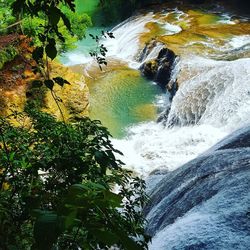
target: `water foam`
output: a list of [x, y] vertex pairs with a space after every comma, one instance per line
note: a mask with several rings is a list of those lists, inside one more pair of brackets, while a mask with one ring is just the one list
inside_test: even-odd
[[142, 16], [138, 16], [132, 19], [127, 20], [121, 24], [115, 27], [112, 31], [115, 37], [115, 39], [109, 39], [104, 42], [104, 45], [107, 47], [108, 51], [108, 56], [110, 56], [118, 58], [123, 60], [128, 61], [134, 62], [140, 45], [139, 42], [139, 38], [142, 33], [146, 31], [145, 24], [153, 19], [152, 14], [153, 13], [149, 13], [146, 15]]
[[66, 58], [67, 62], [67, 63], [64, 64], [68, 66], [69, 66], [77, 64], [84, 64], [92, 61], [94, 59], [89, 55], [87, 55], [83, 53], [75, 52], [68, 52], [70, 53], [65, 53], [62, 57], [62, 59]]
[[129, 168], [133, 170], [143, 177], [146, 177], [155, 170], [167, 170], [171, 171], [179, 167], [179, 166], [192, 159], [204, 151], [226, 135], [222, 130], [208, 125], [192, 126], [174, 127], [170, 129], [165, 128], [162, 124], [152, 122], [138, 125], [130, 128], [128, 137], [122, 140], [113, 140], [114, 146], [119, 149], [124, 153], [125, 157], [121, 158]]
[[241, 59], [234, 61], [219, 61], [198, 57], [192, 57], [192, 59], [182, 59], [176, 67], [182, 70], [179, 77], [181, 85], [176, 95], [173, 100], [169, 116], [169, 123], [174, 120], [178, 120], [181, 126], [176, 126], [168, 128], [154, 122], [141, 124], [135, 126], [129, 129], [127, 138], [120, 140], [113, 140], [115, 147], [124, 152], [125, 157], [121, 159], [127, 164], [125, 165], [146, 178], [153, 171], [157, 169], [171, 171], [177, 168], [186, 162], [196, 157], [232, 131], [242, 125], [250, 123], [250, 81], [249, 77], [250, 71], [250, 59]]
[[[167, 171], [173, 171], [185, 163], [195, 158], [228, 134], [242, 125], [250, 123], [250, 78], [250, 59], [246, 58], [230, 61], [220, 61], [191, 55], [182, 58], [178, 63], [174, 72], [173, 77], [177, 76], [180, 87], [172, 103], [167, 123], [171, 125], [174, 121], [179, 123], [172, 127], [165, 127], [154, 122], [139, 124], [128, 129], [128, 136], [121, 140], [113, 139], [114, 146], [122, 151], [125, 155], [121, 159], [126, 163], [127, 167], [133, 170], [148, 180], [148, 189], [152, 190], [162, 177], [149, 174], [155, 170], [163, 174]], [[232, 221], [229, 216], [238, 214], [246, 204], [243, 194], [246, 189], [241, 183], [237, 189], [238, 181], [236, 176], [234, 183], [215, 195], [207, 202], [203, 202], [189, 211], [184, 216], [180, 212], [180, 217], [176, 219], [174, 223], [161, 228], [154, 237], [148, 249], [184, 249], [185, 245], [199, 249], [206, 246], [198, 243], [210, 242], [214, 243], [220, 241], [221, 249], [225, 249], [229, 246], [237, 246], [238, 242], [243, 242], [245, 247], [248, 243], [247, 238], [240, 230], [228, 230], [228, 221]], [[240, 48], [248, 43], [249, 36], [237, 36], [232, 39], [223, 47], [218, 47], [219, 52]], [[148, 217], [148, 221], [154, 212], [160, 212], [161, 219], [166, 208], [165, 206], [153, 211]], [[132, 51], [131, 57], [122, 53], [123, 57], [133, 60], [137, 51]], [[208, 45], [214, 47], [213, 40], [209, 40]], [[225, 17], [225, 22], [230, 22], [230, 18]], [[158, 103], [163, 104], [164, 102], [161, 97]], [[220, 161], [212, 157], [219, 166]], [[181, 179], [183, 185], [187, 184]], [[205, 249], [218, 249], [213, 247]], [[201, 169], [199, 164], [196, 169]], [[219, 208], [222, 213], [217, 213]], [[244, 172], [241, 177], [244, 179]], [[232, 178], [228, 178], [229, 183]]]
[[196, 123], [213, 125], [219, 127], [227, 127], [234, 129], [242, 125], [247, 124], [250, 120], [249, 114], [250, 112], [250, 81], [249, 77], [250, 71], [250, 59], [246, 58], [233, 61], [217, 61], [210, 59], [196, 57], [189, 60], [182, 60], [180, 65], [188, 79], [183, 81], [173, 101], [169, 117], [169, 121], [173, 120], [177, 121], [181, 124]]
[[[178, 121], [181, 126], [177, 126], [170, 129], [154, 122], [139, 124], [128, 129], [128, 136], [122, 140], [113, 139], [114, 145], [126, 155], [122, 158], [126, 165], [141, 175], [147, 177], [153, 170], [157, 169], [174, 170], [184, 163], [194, 158], [231, 131], [249, 122], [250, 104], [250, 81], [248, 76], [250, 75], [250, 59], [242, 59], [231, 61], [220, 61], [194, 56], [193, 55], [185, 58], [181, 55], [182, 58], [176, 67], [173, 76], [174, 77], [178, 76], [178, 80], [180, 87], [173, 101], [169, 116], [168, 122]], [[144, 24], [154, 21], [158, 18], [159, 23], [165, 23], [165, 29], [170, 32], [179, 33], [181, 29], [176, 22], [169, 24], [163, 21], [167, 13], [162, 14], [162, 19], [152, 13], [147, 14], [134, 17], [123, 22], [112, 30], [116, 39], [109, 39], [103, 42], [108, 49], [108, 56], [115, 57], [120, 60], [129, 62], [130, 67], [138, 68], [139, 64], [136, 57], [140, 49], [140, 35], [148, 31]], [[243, 35], [241, 36], [235, 36], [227, 41], [225, 46], [219, 46], [212, 38], [207, 40], [205, 45], [212, 48], [216, 47], [222, 56], [226, 52], [246, 46], [249, 42], [250, 35]], [[80, 53], [70, 54], [69, 60], [75, 63], [87, 62], [90, 58]], [[143, 60], [143, 61], [152, 59], [156, 57], [164, 44], [158, 43]], [[168, 14], [176, 14], [177, 21], [186, 20], [187, 16], [185, 13], [176, 10]], [[231, 19], [226, 15], [223, 20], [228, 23]], [[161, 96], [159, 103], [167, 103]]]
[[166, 31], [166, 35], [171, 35], [179, 33], [183, 30], [182, 29], [180, 26], [168, 23], [164, 25], [164, 27]]
[[231, 39], [230, 40], [228, 43], [228, 45], [234, 49], [238, 49], [247, 45], [250, 45], [250, 35], [242, 35], [240, 36], [236, 36]]

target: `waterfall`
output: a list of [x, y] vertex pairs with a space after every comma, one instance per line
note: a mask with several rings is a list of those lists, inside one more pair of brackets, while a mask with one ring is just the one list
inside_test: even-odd
[[149, 246], [149, 250], [196, 249], [227, 249], [232, 250], [237, 249], [248, 250], [250, 241], [249, 231], [250, 226], [248, 214], [250, 198], [249, 194], [250, 184], [250, 125], [236, 131], [203, 154], [174, 171], [167, 173], [154, 189], [150, 191], [151, 203], [146, 206], [145, 211], [148, 222], [147, 231], [154, 236], [152, 242]]
[[139, 38], [142, 33], [146, 31], [145, 24], [150, 21], [152, 20], [152, 13], [148, 13], [147, 15], [137, 17], [129, 19], [120, 24], [111, 30], [111, 32], [113, 32], [115, 39], [109, 39], [104, 42], [105, 47], [108, 49], [108, 56], [110, 56], [118, 58], [126, 61], [131, 62], [135, 61], [135, 57], [137, 53], [140, 48]]
[[[224, 40], [224, 44], [220, 46], [212, 39], [206, 40], [206, 48], [214, 48], [214, 53], [204, 53], [204, 58], [200, 55], [196, 55], [195, 51], [189, 54], [183, 53], [172, 74], [172, 78], [177, 78], [179, 85], [179, 89], [173, 99], [166, 126], [152, 122], [139, 124], [128, 128], [127, 137], [121, 140], [113, 139], [114, 145], [123, 152], [125, 156], [122, 159], [130, 169], [131, 168], [140, 175], [146, 177], [157, 170], [158, 175], [154, 175], [154, 180], [151, 178], [147, 188], [151, 189], [161, 179], [162, 173], [173, 170], [202, 153], [232, 131], [246, 124], [250, 124], [250, 58], [242, 58], [238, 59], [237, 55], [247, 55], [249, 51], [249, 35], [240, 35]], [[146, 61], [156, 56], [163, 45], [157, 42], [154, 48], [142, 61]], [[236, 60], [227, 61], [222, 59], [229, 55], [236, 55]], [[192, 46], [189, 42], [186, 46], [189, 51]], [[135, 49], [131, 58], [135, 59]], [[234, 23], [228, 21], [232, 26]], [[142, 21], [146, 21], [145, 16]]]
[[[249, 199], [249, 160], [250, 151], [249, 146], [250, 128], [240, 130], [234, 134], [235, 138], [230, 137], [221, 143], [216, 143], [237, 129], [250, 124], [250, 25], [246, 19], [233, 19], [230, 14], [206, 13], [191, 10], [185, 13], [176, 9], [132, 17], [112, 29], [115, 38], [103, 41], [108, 50], [108, 56], [128, 65], [133, 70], [126, 68], [100, 79], [108, 82], [95, 90], [100, 92], [96, 101], [100, 105], [102, 99], [111, 99], [110, 92], [123, 103], [111, 108], [106, 105], [103, 113], [105, 117], [119, 117], [125, 120], [125, 116], [132, 116], [129, 99], [133, 96], [133, 87], [137, 91], [135, 96], [139, 99], [147, 89], [144, 84], [154, 86], [152, 82], [142, 81], [139, 88], [135, 87], [135, 77], [142, 79], [135, 73], [142, 63], [156, 58], [162, 48], [166, 46], [179, 56], [171, 75], [173, 81], [177, 80], [179, 88], [174, 97], [170, 106], [169, 95], [157, 92], [154, 104], [161, 111], [169, 107], [164, 123], [149, 121], [135, 124], [127, 127], [126, 136], [121, 139], [113, 138], [114, 147], [123, 152], [124, 156], [118, 156], [126, 165], [130, 169], [146, 180], [148, 192], [153, 201], [145, 210], [149, 224], [147, 230], [153, 237], [149, 250], [184, 249], [249, 249], [249, 235], [245, 233], [250, 226], [246, 219]], [[108, 93], [102, 92], [106, 85], [111, 86], [115, 85]], [[148, 112], [145, 103], [137, 110]], [[71, 53], [75, 57], [79, 60], [79, 53]], [[125, 78], [119, 78], [116, 82], [117, 76], [123, 77], [125, 71]], [[119, 110], [115, 114], [109, 111]], [[87, 61], [84, 56], [81, 61]]]
[[194, 57], [191, 59], [183, 59], [180, 63], [179, 67], [185, 71], [180, 75], [184, 74], [187, 79], [180, 83], [180, 87], [173, 101], [169, 116], [169, 123], [172, 120], [176, 120], [182, 125], [193, 123], [196, 124], [209, 124], [218, 127], [227, 127], [234, 129], [250, 122], [250, 81], [249, 77], [250, 71], [250, 59], [246, 58], [233, 61], [217, 61], [198, 57]]
[[[122, 159], [128, 167], [146, 179], [147, 191], [151, 197], [151, 201], [144, 210], [148, 222], [147, 231], [153, 238], [149, 246], [149, 250], [196, 249], [249, 249], [249, 219], [246, 215], [249, 211], [249, 198], [250, 128], [250, 68], [249, 47], [250, 37], [246, 35], [239, 35], [226, 40], [221, 47], [212, 40], [201, 42], [205, 47], [212, 49], [213, 53], [204, 51], [204, 56], [196, 54], [195, 52], [182, 54], [172, 73], [172, 80], [177, 80], [179, 88], [171, 103], [167, 119], [164, 123], [149, 122], [136, 125], [128, 128], [127, 137], [121, 140], [113, 140], [115, 146], [125, 154]], [[156, 57], [162, 47], [162, 43], [156, 43], [155, 49], [142, 58], [143, 62]], [[248, 127], [239, 130], [216, 145], [216, 143], [227, 135], [239, 128], [248, 125]], [[227, 19], [227, 23], [234, 23]], [[163, 101], [159, 105], [168, 103]], [[188, 46], [193, 47], [190, 42]]]
[[171, 128], [165, 127], [154, 122], [137, 125], [129, 129], [127, 138], [120, 140], [114, 140], [115, 146], [123, 150], [125, 156], [124, 161], [137, 172], [144, 176], [148, 176], [154, 169], [163, 170], [173, 170], [180, 166], [184, 163], [194, 158], [222, 138], [227, 134], [241, 126], [250, 123], [250, 59], [241, 59], [233, 61], [217, 61], [210, 59], [195, 57], [191, 59], [182, 59], [178, 66], [182, 72], [179, 75], [180, 87], [176, 95], [173, 99], [169, 115], [168, 122], [178, 121], [178, 125]]
[[[146, 177], [155, 170], [159, 172], [171, 171], [197, 156], [233, 130], [250, 122], [249, 114], [250, 110], [250, 76], [249, 42], [250, 36], [244, 32], [250, 30], [243, 19], [242, 25], [237, 21], [232, 20], [228, 14], [223, 14], [215, 18], [214, 14], [203, 14], [193, 11], [186, 13], [176, 10], [157, 13], [149, 13], [132, 17], [126, 20], [112, 29], [115, 39], [102, 40], [104, 44], [108, 49], [108, 58], [115, 58], [128, 64], [131, 68], [138, 69], [140, 65], [146, 61], [156, 58], [159, 52], [165, 45], [163, 41], [171, 39], [167, 46], [171, 46], [178, 51], [180, 58], [172, 73], [172, 78], [178, 81], [179, 89], [173, 99], [167, 120], [164, 126], [153, 121], [139, 124], [127, 128], [127, 136], [121, 140], [113, 139], [114, 145], [126, 155], [121, 159], [132, 169], [140, 175]], [[168, 104], [168, 94], [158, 96], [155, 105], [162, 111]], [[221, 36], [220, 24], [225, 30], [233, 30], [237, 35], [227, 36]], [[70, 57], [78, 63], [81, 56], [79, 52], [72, 52]], [[89, 56], [82, 56], [82, 63], [90, 60]], [[160, 33], [160, 39], [157, 40], [156, 32]], [[147, 45], [140, 41], [147, 38]], [[217, 26], [218, 35], [214, 32]], [[91, 67], [90, 62], [85, 68]], [[211, 31], [208, 28], [211, 22]]]

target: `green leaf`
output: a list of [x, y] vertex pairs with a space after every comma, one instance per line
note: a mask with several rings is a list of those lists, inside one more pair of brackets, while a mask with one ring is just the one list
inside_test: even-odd
[[36, 47], [32, 54], [32, 58], [37, 62], [43, 58], [43, 55], [44, 51], [43, 47]]
[[32, 87], [34, 88], [38, 88], [42, 86], [43, 84], [44, 83], [40, 80], [35, 80], [33, 81], [32, 82]]
[[75, 12], [75, 5], [74, 0], [65, 0], [65, 2], [69, 7], [71, 10], [71, 11]]
[[14, 160], [15, 156], [15, 152], [11, 152], [9, 155], [9, 160], [12, 161]]
[[69, 213], [66, 217], [64, 223], [66, 229], [69, 229], [71, 227], [75, 224], [75, 220], [77, 215], [77, 209], [75, 209]]
[[99, 183], [95, 183], [90, 181], [89, 182], [85, 184], [92, 190], [100, 191], [104, 191], [107, 190], [106, 187]]
[[44, 211], [40, 209], [33, 209], [31, 212], [31, 216], [38, 218], [40, 216], [44, 214]]
[[59, 85], [62, 86], [65, 84], [69, 84], [70, 86], [70, 83], [66, 80], [61, 77], [56, 77], [52, 79]]
[[59, 39], [64, 43], [65, 41], [65, 39], [62, 33], [59, 32], [58, 29], [56, 29], [54, 30]]
[[57, 214], [52, 213], [48, 212], [42, 212], [44, 213], [40, 215], [35, 222], [34, 227], [34, 236], [36, 244], [39, 250], [51, 249], [53, 245], [56, 241], [60, 233], [59, 224], [59, 219], [57, 215]]
[[86, 187], [86, 186], [82, 184], [76, 184], [72, 185], [69, 189], [69, 192], [77, 193], [81, 193], [89, 189], [87, 188]]
[[70, 32], [71, 30], [71, 24], [67, 16], [63, 13], [61, 13], [61, 17], [65, 25]]
[[40, 33], [39, 32], [38, 37], [41, 42], [45, 42], [46, 40], [46, 36]]
[[45, 86], [51, 90], [52, 90], [54, 85], [54, 81], [52, 80], [45, 80], [44, 82]]
[[122, 196], [118, 194], [112, 193], [111, 191], [107, 190], [105, 193], [105, 199], [109, 201], [110, 205], [113, 207], [121, 207], [122, 205]]
[[23, 8], [25, 4], [25, 0], [15, 0], [17, 1], [13, 2], [11, 6], [13, 11], [13, 14], [17, 14], [19, 13], [22, 8], [23, 10]]
[[75, 204], [74, 199], [78, 196], [83, 194], [88, 190], [90, 189], [84, 185], [80, 184], [75, 184], [73, 185], [69, 188], [68, 197], [68, 202], [73, 203]]
[[93, 233], [93, 236], [94, 234], [96, 238], [105, 244], [109, 246], [111, 246], [117, 243], [119, 243], [119, 237], [114, 233], [109, 231], [103, 230], [95, 230], [91, 233]]
[[54, 38], [48, 38], [48, 43], [52, 45], [56, 45], [56, 42]]
[[129, 237], [128, 237], [126, 232], [122, 232], [119, 230], [118, 229], [117, 234], [118, 234], [124, 248], [124, 249], [129, 250], [133, 249], [134, 250], [143, 250], [144, 248], [144, 247], [138, 244], [132, 239]]
[[45, 48], [46, 53], [49, 58], [51, 58], [52, 61], [57, 55], [57, 50], [55, 45], [55, 41], [54, 39], [50, 39], [49, 42]]
[[49, 20], [52, 25], [55, 26], [57, 25], [60, 19], [61, 15], [61, 11], [57, 8], [53, 6], [53, 7], [50, 8], [48, 14]]

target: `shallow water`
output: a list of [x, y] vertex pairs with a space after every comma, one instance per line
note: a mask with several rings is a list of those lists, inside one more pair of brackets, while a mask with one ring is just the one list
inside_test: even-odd
[[[182, 249], [249, 249], [249, 219], [246, 215], [249, 209], [249, 142], [249, 131], [244, 140], [239, 135], [246, 134], [243, 129], [234, 134], [236, 142], [232, 142], [230, 138], [219, 144], [209, 151], [206, 150], [235, 130], [250, 123], [250, 23], [245, 19], [237, 18], [225, 12], [207, 13], [195, 10], [180, 11], [176, 9], [155, 13], [151, 12], [130, 18], [112, 30], [116, 38], [102, 42], [109, 48], [109, 66], [100, 73], [90, 62], [90, 57], [83, 68], [88, 80], [91, 97], [90, 116], [103, 122], [111, 131], [115, 138], [111, 140], [115, 147], [125, 154], [121, 159], [126, 166], [147, 180], [147, 190], [152, 198], [152, 203], [145, 209], [149, 223], [147, 230], [154, 237], [148, 248], [153, 250]], [[162, 93], [155, 84], [142, 78], [137, 70], [141, 63], [139, 60], [143, 47], [153, 39], [156, 45], [147, 56], [143, 57], [143, 61], [157, 57], [158, 53], [165, 44], [178, 55], [179, 59], [171, 77], [178, 80], [179, 88], [172, 102], [168, 119], [163, 124], [155, 122], [157, 115], [169, 105], [168, 95]], [[74, 53], [78, 56], [82, 52], [77, 50], [68, 55], [68, 62], [75, 62], [70, 59]], [[75, 63], [85, 63], [87, 57], [83, 57]], [[222, 148], [229, 140], [231, 148]]]
[[[173, 170], [204, 151], [230, 132], [245, 124], [249, 123], [250, 91], [249, 75], [250, 37], [250, 23], [245, 19], [236, 18], [228, 13], [215, 13], [192, 10], [182, 11], [175, 9], [155, 13], [151, 12], [133, 17], [120, 24], [112, 30], [116, 38], [102, 41], [108, 49], [108, 68], [101, 73], [94, 71], [88, 81], [91, 96], [90, 103], [90, 116], [95, 119], [99, 119], [108, 127], [115, 138], [113, 142], [125, 155], [122, 159], [129, 167], [145, 177], [153, 170], [158, 169]], [[162, 93], [155, 84], [142, 78], [137, 70], [141, 63], [138, 60], [140, 52], [151, 39], [157, 40], [156, 46], [143, 61], [154, 58], [165, 44], [175, 52], [180, 58], [172, 76], [177, 78], [180, 88], [173, 100], [168, 123], [178, 122], [178, 125], [170, 129], [154, 122], [160, 111], [168, 105], [168, 96]], [[85, 63], [85, 68], [91, 68], [90, 64], [91, 58], [84, 52], [91, 41], [81, 41], [78, 49], [66, 55], [65, 60], [70, 64]], [[114, 61], [120, 62], [119, 67], [113, 67]]]
[[100, 119], [105, 127], [107, 125], [113, 136], [121, 138], [121, 137], [126, 135], [126, 127], [142, 122], [154, 120], [157, 118], [158, 111], [157, 104], [157, 98], [161, 96], [162, 93], [159, 87], [141, 77], [138, 71], [127, 68], [110, 72], [104, 75], [103, 77], [98, 79], [94, 84], [89, 84], [90, 92], [90, 117], [94, 119]]

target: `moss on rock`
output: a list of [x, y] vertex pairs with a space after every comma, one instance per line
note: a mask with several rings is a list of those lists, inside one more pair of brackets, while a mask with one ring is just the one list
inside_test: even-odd
[[[89, 101], [88, 103], [89, 92], [88, 88], [85, 82], [85, 79], [83, 75], [75, 73], [68, 68], [58, 63], [53, 62], [52, 67], [52, 77], [56, 77], [59, 76], [70, 82], [70, 85], [66, 84], [62, 87], [56, 84], [53, 89], [54, 92], [60, 101], [58, 103], [61, 109], [66, 120], [74, 120], [84, 116], [88, 116], [88, 111]], [[60, 119], [61, 115], [57, 105], [50, 91], [46, 91], [44, 105], [43, 110], [56, 116]]]
[[[8, 115], [14, 111], [23, 111], [27, 101], [32, 100], [38, 101], [42, 110], [52, 114], [60, 119], [61, 115], [60, 111], [49, 89], [44, 87], [38, 89], [32, 87], [32, 80], [41, 79], [41, 75], [33, 73], [32, 68], [36, 64], [32, 58], [31, 53], [33, 49], [30, 45], [30, 39], [24, 36], [10, 36], [0, 37], [0, 47], [2, 54], [7, 51], [12, 52], [8, 60], [3, 59], [4, 63], [0, 69], [0, 115]], [[60, 100], [58, 103], [64, 115], [65, 120], [73, 120], [88, 115], [88, 87], [86, 86], [84, 77], [81, 75], [73, 72], [68, 68], [59, 63], [53, 62], [50, 65], [51, 77], [56, 77], [60, 76], [72, 84], [66, 85], [62, 87], [56, 84], [53, 89], [56, 99]], [[15, 55], [15, 51], [19, 52]]]
[[14, 59], [14, 58], [18, 53], [17, 49], [16, 49], [11, 45], [10, 45], [5, 48], [0, 49], [0, 70], [2, 69], [5, 63]]

